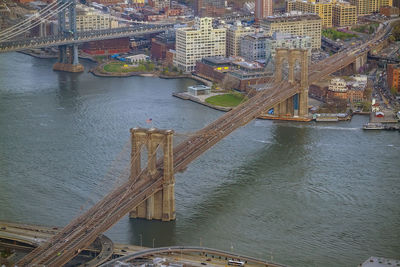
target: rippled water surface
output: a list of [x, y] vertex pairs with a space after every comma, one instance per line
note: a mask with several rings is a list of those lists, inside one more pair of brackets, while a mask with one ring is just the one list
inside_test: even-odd
[[[359, 128], [367, 121], [367, 117], [357, 116], [350, 122], [326, 124], [260, 121], [254, 121], [230, 135], [190, 165], [185, 172], [176, 175], [176, 193], [177, 221], [168, 223], [124, 218], [106, 234], [117, 242], [139, 244], [139, 233], [143, 236], [143, 245], [152, 246], [153, 238], [156, 246], [173, 245], [201, 245], [237, 252], [294, 266], [356, 266], [371, 255], [400, 258], [400, 138], [399, 132], [363, 131]], [[97, 78], [88, 73], [70, 74], [51, 71], [53, 60], [39, 60], [20, 54], [0, 54], [0, 220], [14, 221], [47, 225], [64, 225], [96, 201], [115, 185], [129, 154], [129, 128], [137, 126], [173, 129], [179, 134], [175, 141], [179, 142], [184, 136], [206, 125], [223, 114], [197, 104], [172, 97], [171, 92], [182, 90], [195, 82], [188, 80], [166, 80], [144, 77], [118, 78]], [[151, 125], [145, 123], [148, 118], [154, 119]], [[86, 71], [93, 65], [85, 62]]]

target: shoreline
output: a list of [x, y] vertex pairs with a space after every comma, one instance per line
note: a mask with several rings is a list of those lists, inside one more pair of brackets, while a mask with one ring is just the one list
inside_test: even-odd
[[[37, 54], [31, 51], [27, 50], [23, 50], [21, 51], [17, 51], [15, 52], [19, 53], [34, 57], [34, 58], [43, 59], [57, 59], [58, 57], [58, 55], [44, 54]], [[95, 63], [99, 63], [96, 60], [89, 56], [79, 55], [80, 60], [81, 59], [88, 60]]]
[[233, 107], [225, 107], [212, 105], [204, 101], [204, 102], [195, 97], [192, 96], [187, 94], [188, 93], [182, 93], [174, 92], [173, 91], [172, 96], [179, 98], [183, 100], [188, 100], [208, 107], [219, 111], [227, 112], [233, 109]]
[[[139, 72], [117, 73], [103, 73], [97, 70], [98, 68], [103, 66], [108, 63], [102, 63], [87, 71], [97, 77], [121, 78], [128, 77], [133, 77], [137, 76], [142, 77], [154, 77], [162, 79], [183, 79], [185, 78], [194, 80], [202, 84], [207, 85], [211, 82], [201, 77], [191, 74], [182, 74], [174, 76], [166, 75], [162, 74], [158, 71], [148, 72]], [[173, 92], [172, 96], [179, 98], [183, 100], [188, 100], [219, 111], [227, 112], [233, 109], [235, 107], [228, 107], [216, 106], [200, 100], [196, 98], [186, 94], [177, 92]], [[294, 118], [286, 118], [261, 115], [257, 117], [257, 119], [268, 120], [296, 121], [303, 122], [308, 122], [313, 121], [320, 122], [324, 122], [328, 121], [323, 120], [318, 121], [318, 120], [303, 118], [304, 119]], [[55, 59], [59, 57], [57, 55], [41, 54], [43, 53], [37, 54], [32, 51], [25, 50], [16, 52], [41, 59]], [[96, 60], [89, 56], [84, 56], [80, 55], [78, 58], [88, 60], [92, 62], [99, 63]], [[341, 118], [336, 120], [329, 120], [330, 122], [348, 121], [352, 119], [352, 115], [346, 117], [346, 119]], [[371, 112], [354, 112], [353, 115], [369, 115]]]

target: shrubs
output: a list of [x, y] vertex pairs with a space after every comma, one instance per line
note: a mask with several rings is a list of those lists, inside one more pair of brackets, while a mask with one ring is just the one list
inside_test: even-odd
[[136, 66], [126, 64], [128, 63], [120, 62], [111, 62], [107, 64], [103, 66], [103, 68], [105, 72], [117, 72], [121, 73], [136, 72], [149, 72], [153, 71], [155, 67], [154, 63], [150, 62], [141, 62]]
[[322, 30], [322, 35], [325, 37], [330, 38], [328, 39], [334, 40], [338, 39], [343, 40], [355, 37], [357, 37], [357, 35], [343, 32], [340, 32], [336, 30], [332, 29], [326, 29]]

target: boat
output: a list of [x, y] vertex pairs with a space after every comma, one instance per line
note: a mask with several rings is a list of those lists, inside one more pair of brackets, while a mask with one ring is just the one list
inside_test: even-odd
[[379, 123], [367, 123], [363, 125], [363, 129], [366, 130], [381, 130], [385, 129], [385, 126], [383, 124]]

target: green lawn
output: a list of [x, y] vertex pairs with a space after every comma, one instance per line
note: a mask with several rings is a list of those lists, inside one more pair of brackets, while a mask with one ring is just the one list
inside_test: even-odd
[[[137, 66], [131, 66], [127, 63], [121, 62], [110, 62], [103, 67], [104, 71], [109, 72], [123, 73], [132, 72], [140, 72], [151, 71], [155, 68], [153, 63], [141, 63]], [[128, 67], [124, 67], [124, 65], [128, 65]]]
[[228, 93], [230, 94], [219, 95], [210, 97], [205, 100], [207, 103], [218, 106], [227, 107], [234, 107], [238, 105], [243, 101], [245, 97], [242, 95], [238, 93]]
[[336, 30], [332, 29], [323, 29], [322, 31], [322, 35], [325, 37], [330, 38], [328, 39], [334, 40], [338, 39], [343, 40], [348, 39], [354, 37], [358, 37], [357, 35], [343, 32], [340, 32]]

